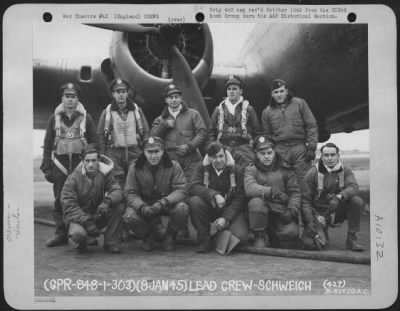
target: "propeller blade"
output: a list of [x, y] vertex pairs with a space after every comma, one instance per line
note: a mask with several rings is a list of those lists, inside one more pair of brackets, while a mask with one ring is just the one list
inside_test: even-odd
[[90, 24], [85, 24], [87, 25], [104, 29], [126, 32], [138, 33], [149, 34], [158, 34], [159, 32], [159, 28], [155, 27], [148, 26], [143, 26], [139, 24], [119, 24], [97, 23], [94, 23]]
[[171, 54], [170, 62], [171, 66], [171, 71], [174, 82], [182, 91], [182, 96], [186, 103], [192, 108], [197, 109], [202, 116], [207, 128], [210, 122], [210, 118], [204, 100], [197, 82], [194, 77], [191, 69], [183, 55], [181, 54], [176, 45], [172, 45], [170, 50]]

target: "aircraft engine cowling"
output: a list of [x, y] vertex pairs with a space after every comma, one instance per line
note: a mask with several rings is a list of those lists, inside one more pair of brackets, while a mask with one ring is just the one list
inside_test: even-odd
[[164, 24], [159, 26], [159, 33], [153, 34], [146, 33], [114, 31], [110, 53], [112, 68], [116, 74], [130, 82], [133, 88], [140, 96], [139, 100], [145, 110], [149, 110], [153, 114], [159, 113], [163, 107], [161, 95], [166, 86], [173, 81], [170, 58], [171, 54], [170, 49], [171, 45], [175, 45], [179, 51], [184, 57], [191, 70], [194, 77], [200, 89], [204, 88], [211, 74], [213, 65], [213, 46], [211, 33], [207, 24]]

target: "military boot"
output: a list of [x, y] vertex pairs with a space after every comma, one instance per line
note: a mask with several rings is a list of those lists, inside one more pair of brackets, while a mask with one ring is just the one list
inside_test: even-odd
[[85, 237], [84, 239], [82, 239], [75, 244], [74, 247], [79, 253], [83, 253], [87, 251], [87, 241]]
[[204, 237], [199, 240], [199, 246], [197, 250], [197, 253], [205, 253], [210, 252], [213, 248], [212, 241], [210, 237]]
[[265, 231], [263, 230], [254, 230], [254, 241], [253, 246], [257, 248], [265, 248], [266, 246], [266, 242]]
[[46, 246], [49, 247], [53, 247], [60, 246], [68, 244], [68, 231], [66, 226], [62, 220], [60, 215], [56, 212], [54, 212], [53, 217], [56, 226], [54, 236], [46, 242]]
[[178, 232], [177, 237], [180, 239], [188, 239], [190, 235], [188, 226], [188, 222], [186, 222], [184, 227], [183, 227], [181, 231]]
[[53, 236], [54, 237], [50, 239], [46, 242], [46, 246], [49, 247], [54, 247], [68, 244], [68, 237], [65, 235], [57, 235], [57, 234]]
[[359, 252], [364, 251], [364, 247], [361, 245], [356, 243], [357, 238], [355, 232], [348, 232], [346, 243], [347, 250], [348, 249], [349, 249], [353, 251]]
[[167, 231], [164, 239], [162, 243], [162, 247], [164, 251], [172, 251], [176, 249], [175, 242], [177, 233], [172, 230], [169, 228], [167, 228]]
[[150, 251], [154, 250], [156, 246], [154, 241], [151, 235], [146, 235], [143, 240], [142, 249], [145, 251]]
[[92, 237], [88, 236], [87, 239], [87, 245], [90, 246], [96, 246], [98, 245], [98, 241], [97, 238]]

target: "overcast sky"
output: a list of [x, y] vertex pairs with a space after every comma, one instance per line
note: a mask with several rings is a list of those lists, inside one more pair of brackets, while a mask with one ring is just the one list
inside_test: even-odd
[[[34, 59], [59, 58], [107, 58], [112, 31], [76, 24], [41, 24], [34, 27], [34, 38], [33, 55]], [[214, 47], [214, 63], [230, 62], [238, 56], [241, 47], [245, 41], [255, 24], [224, 24], [210, 24]], [[361, 151], [369, 151], [369, 130], [355, 132], [348, 134], [345, 133], [332, 135], [330, 140], [338, 145], [344, 150], [350, 150], [357, 149]], [[34, 139], [34, 157], [40, 155], [42, 151], [40, 147], [43, 143], [43, 135], [44, 131], [35, 130]], [[225, 52], [229, 49], [229, 53]]]

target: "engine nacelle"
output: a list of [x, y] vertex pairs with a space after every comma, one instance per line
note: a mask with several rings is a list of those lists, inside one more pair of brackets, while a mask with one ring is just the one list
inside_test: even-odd
[[164, 106], [161, 95], [166, 86], [172, 82], [169, 66], [169, 47], [174, 43], [187, 61], [198, 84], [201, 89], [205, 87], [211, 74], [213, 65], [213, 46], [211, 33], [207, 24], [184, 24], [182, 25], [162, 25], [160, 29], [160, 34], [152, 34], [132, 33], [117, 31], [114, 32], [110, 51], [111, 63], [112, 68], [115, 74], [127, 80], [143, 100], [142, 107], [146, 110], [151, 111], [153, 115], [159, 113]]

